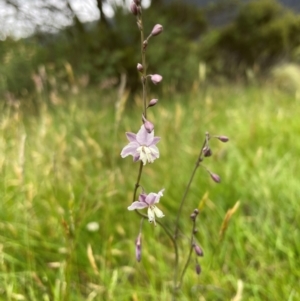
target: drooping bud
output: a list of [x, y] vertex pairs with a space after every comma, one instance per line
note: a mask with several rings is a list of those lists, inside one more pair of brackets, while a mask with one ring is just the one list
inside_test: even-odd
[[138, 14], [139, 9], [138, 8], [135, 2], [132, 2], [130, 5], [130, 9], [133, 15], [137, 16]]
[[225, 142], [224, 143], [229, 141], [229, 138], [226, 136], [219, 136], [217, 137], [221, 142]]
[[143, 116], [145, 115], [142, 115], [142, 119], [143, 119], [144, 126], [148, 133], [151, 133], [154, 129], [154, 125]]
[[202, 257], [204, 254], [202, 248], [198, 245], [194, 244], [193, 248], [194, 246], [194, 250], [196, 254], [196, 255]]
[[201, 267], [199, 263], [197, 261], [196, 266], [197, 267], [195, 267], [197, 275], [200, 275], [201, 271]]
[[156, 24], [153, 28], [151, 34], [151, 36], [155, 36], [160, 34], [163, 30], [163, 26], [159, 24]]
[[221, 181], [221, 180], [220, 176], [214, 173], [211, 173], [210, 171], [210, 175], [213, 180], [217, 183], [220, 183]]
[[142, 243], [141, 234], [140, 232], [137, 238], [135, 243], [136, 249], [136, 258], [139, 263], [141, 261], [142, 249]]
[[143, 68], [142, 64], [138, 63], [137, 65], [137, 69], [141, 74], [143, 72]]
[[203, 149], [204, 158], [205, 157], [210, 157], [212, 154], [212, 152], [209, 146], [205, 146]]
[[151, 99], [148, 105], [148, 107], [150, 107], [155, 106], [158, 101], [158, 99]]
[[162, 76], [158, 74], [153, 74], [155, 75], [150, 75], [151, 79], [151, 81], [154, 82], [152, 83], [156, 85], [161, 82], [163, 78]]

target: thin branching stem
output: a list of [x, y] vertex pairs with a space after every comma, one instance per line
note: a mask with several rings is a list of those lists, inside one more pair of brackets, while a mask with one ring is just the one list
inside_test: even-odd
[[184, 276], [190, 261], [193, 248], [194, 244], [194, 236], [196, 225], [196, 219], [193, 220], [193, 225], [191, 235], [190, 247], [189, 254], [187, 258], [186, 262], [181, 275], [178, 286], [177, 285], [176, 289], [180, 289], [181, 286], [183, 281]]
[[[180, 206], [178, 210], [177, 216], [175, 224], [174, 239], [176, 243], [176, 241], [178, 237], [179, 227], [179, 222], [182, 211], [183, 206], [187, 196], [189, 190], [194, 178], [196, 171], [200, 165], [203, 159], [202, 157], [203, 155], [203, 149], [207, 143], [208, 135], [207, 133], [205, 139], [201, 148], [196, 162], [189, 181], [186, 187], [185, 191], [181, 200]], [[174, 291], [175, 291], [177, 287], [178, 271], [179, 259], [178, 261], [178, 257], [175, 261], [174, 272], [173, 283]]]

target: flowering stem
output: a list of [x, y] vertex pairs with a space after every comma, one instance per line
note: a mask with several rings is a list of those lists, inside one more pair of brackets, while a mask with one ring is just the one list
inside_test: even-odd
[[[183, 196], [181, 200], [180, 206], [178, 211], [175, 226], [174, 237], [175, 243], [178, 237], [179, 225], [179, 221], [182, 211], [183, 206], [192, 182], [194, 178], [196, 171], [203, 159], [202, 157], [203, 153], [203, 149], [205, 146], [207, 142], [207, 133], [206, 136], [202, 146], [193, 170], [189, 181], [186, 188]], [[174, 277], [173, 284], [175, 290], [177, 287], [178, 267], [178, 257], [175, 258]], [[182, 274], [178, 288], [180, 287], [182, 280], [183, 276]], [[187, 265], [190, 259], [190, 254], [189, 254], [186, 266]]]
[[194, 239], [194, 235], [196, 226], [196, 219], [194, 219], [193, 222], [193, 226], [191, 236], [191, 243], [188, 257], [186, 263], [182, 272], [178, 286], [175, 288], [178, 289], [181, 287], [184, 276], [190, 261], [191, 256], [193, 248]]
[[136, 197], [137, 189], [139, 188], [140, 184], [139, 185], [142, 173], [143, 167], [144, 166], [142, 161], [141, 160], [140, 165], [138, 175], [136, 184], [135, 185], [133, 196], [133, 198], [132, 202], [135, 202], [136, 201]]
[[147, 117], [147, 113], [146, 94], [146, 71], [147, 68], [146, 63], [146, 56], [145, 54], [146, 50], [144, 46], [144, 36], [143, 23], [141, 14], [139, 14], [138, 17], [138, 22], [137, 20], [140, 29], [141, 37], [141, 53], [143, 70], [142, 75], [143, 96], [143, 114], [145, 118]]
[[202, 161], [203, 149], [205, 146], [207, 142], [207, 134], [206, 136], [202, 146], [193, 170], [189, 181], [186, 188], [183, 196], [181, 200], [180, 206], [178, 211], [176, 220], [175, 227], [174, 236], [176, 240], [178, 236], [179, 226], [179, 221], [183, 206], [192, 182], [195, 175], [197, 169]]

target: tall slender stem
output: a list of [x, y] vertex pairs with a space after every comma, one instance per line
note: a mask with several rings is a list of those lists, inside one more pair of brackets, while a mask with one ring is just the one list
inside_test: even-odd
[[[208, 135], [207, 133], [205, 139], [201, 148], [196, 162], [189, 181], [186, 187], [185, 191], [181, 200], [180, 206], [178, 210], [177, 216], [175, 224], [174, 238], [176, 246], [177, 246], [177, 242], [176, 241], [178, 237], [179, 227], [179, 221], [182, 211], [183, 205], [186, 199], [189, 190], [195, 175], [196, 171], [200, 165], [201, 161], [202, 161], [203, 149], [207, 143]], [[174, 273], [173, 283], [174, 289], [173, 300], [175, 300], [175, 292], [177, 288], [178, 268], [179, 263], [178, 256], [175, 260]], [[188, 258], [188, 262], [187, 260], [186, 266], [188, 264], [191, 252], [191, 249]], [[183, 275], [180, 281], [180, 286], [181, 284]]]

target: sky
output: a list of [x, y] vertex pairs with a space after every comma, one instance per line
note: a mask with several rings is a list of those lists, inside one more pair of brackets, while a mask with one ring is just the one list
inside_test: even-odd
[[[5, 40], [9, 35], [16, 39], [26, 37], [34, 33], [36, 26], [43, 31], [56, 32], [61, 28], [72, 24], [72, 16], [64, 14], [65, 1], [57, 0], [12, 0], [15, 2], [19, 3], [19, 11], [15, 8], [13, 6], [7, 5], [5, 0], [0, 0], [0, 40]], [[96, 0], [70, 0], [70, 4], [81, 22], [88, 22], [98, 20], [100, 16], [96, 3]], [[129, 7], [131, 0], [107, 0], [103, 5], [103, 11], [107, 17], [113, 17], [114, 13], [113, 8], [116, 5], [121, 5], [126, 2], [125, 6]], [[57, 7], [59, 11], [53, 12], [49, 12], [49, 10], [45, 10], [39, 9], [44, 2], [51, 3]], [[148, 7], [152, 0], [143, 0], [143, 6]]]

